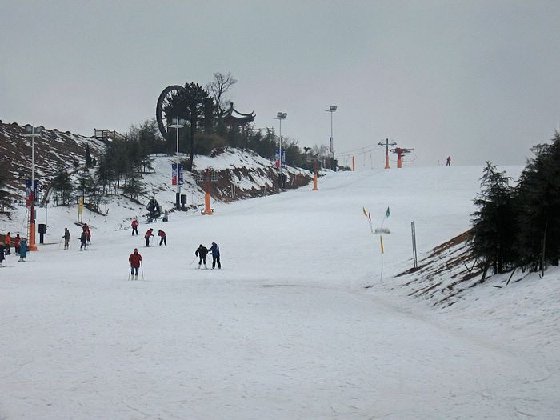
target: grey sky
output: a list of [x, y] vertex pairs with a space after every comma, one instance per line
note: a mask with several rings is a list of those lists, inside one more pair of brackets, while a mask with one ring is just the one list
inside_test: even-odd
[[[238, 81], [229, 95], [241, 112], [256, 111], [256, 127], [278, 127], [277, 111], [288, 112], [281, 128], [284, 135], [299, 141], [300, 146], [329, 143], [330, 125], [328, 106], [335, 103], [339, 107], [334, 116], [334, 144], [336, 153], [372, 146], [388, 136], [402, 146], [415, 148], [414, 165], [433, 165], [450, 154], [455, 164], [481, 164], [488, 159], [497, 164], [524, 164], [532, 145], [549, 140], [560, 122], [560, 1], [552, 1], [240, 1], [32, 1], [0, 0], [0, 118], [5, 122], [33, 123], [92, 136], [94, 127], [125, 131], [132, 125], [154, 116], [157, 97], [165, 86], [193, 81], [205, 85], [215, 72], [231, 73]], [[382, 149], [376, 146], [373, 156], [376, 167], [382, 163]], [[370, 157], [356, 154], [359, 163]]]

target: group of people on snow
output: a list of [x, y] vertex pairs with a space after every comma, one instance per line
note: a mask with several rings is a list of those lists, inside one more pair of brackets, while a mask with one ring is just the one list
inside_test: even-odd
[[13, 240], [14, 255], [19, 256], [19, 262], [25, 261], [26, 256], [28, 248], [27, 247], [27, 242], [26, 238], [21, 238], [19, 234], [16, 234], [17, 237], [11, 238], [11, 233], [7, 232], [4, 236], [3, 242], [0, 241], [0, 266], [6, 258], [6, 256], [11, 254], [11, 250], [12, 242]]
[[[199, 258], [198, 266], [199, 270], [204, 263], [204, 268], [207, 268], [206, 259], [208, 253], [212, 253], [212, 270], [217, 266], [221, 270], [220, 252], [218, 244], [216, 242], [212, 242], [211, 246], [208, 248], [201, 243], [195, 252], [195, 256]], [[142, 262], [142, 255], [139, 253], [138, 248], [134, 248], [133, 253], [129, 254], [130, 273], [131, 279], [138, 279], [138, 272]], [[146, 248], [150, 246], [150, 241], [151, 237], [154, 237], [153, 228], [148, 228], [144, 236]], [[157, 234], [160, 238], [159, 246], [163, 245], [167, 246], [166, 239], [166, 233], [159, 228]], [[138, 235], [138, 221], [136, 218], [131, 221], [132, 236]]]
[[209, 252], [211, 252], [213, 260], [212, 261], [212, 269], [214, 269], [217, 263], [219, 269], [221, 269], [220, 255], [219, 246], [213, 241], [209, 249], [204, 246], [201, 243], [195, 252], [195, 256], [199, 258], [198, 267], [200, 269], [203, 263], [205, 268], [207, 268], [206, 261], [206, 257]]

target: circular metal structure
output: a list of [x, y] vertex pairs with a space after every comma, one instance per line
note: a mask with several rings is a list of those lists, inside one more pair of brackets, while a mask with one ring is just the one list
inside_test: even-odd
[[165, 107], [169, 104], [173, 95], [182, 91], [186, 89], [182, 86], [178, 85], [172, 85], [166, 87], [161, 93], [158, 98], [156, 109], [156, 117], [159, 129], [164, 139], [167, 139], [167, 127], [165, 121], [164, 111]]

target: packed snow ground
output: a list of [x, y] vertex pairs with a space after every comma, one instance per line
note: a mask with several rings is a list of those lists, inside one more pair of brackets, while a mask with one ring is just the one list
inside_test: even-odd
[[[273, 419], [350, 418], [557, 418], [560, 408], [558, 295], [560, 274], [552, 269], [543, 279], [531, 278], [504, 288], [480, 287], [469, 298], [443, 311], [407, 297], [392, 275], [411, 265], [410, 221], [415, 221], [419, 252], [423, 252], [467, 229], [482, 168], [464, 167], [439, 167], [337, 173], [321, 178], [318, 192], [309, 188], [228, 204], [215, 203], [213, 216], [190, 213], [172, 214], [169, 222], [150, 225], [168, 232], [168, 247], [145, 246], [142, 237], [133, 237], [122, 220], [123, 208], [111, 208], [108, 218], [87, 213], [83, 220], [93, 226], [91, 248], [80, 252], [75, 209], [49, 209], [49, 241], [23, 263], [8, 255], [7, 267], [0, 269], [0, 418], [106, 418]], [[200, 243], [209, 245], [214, 240], [221, 246], [223, 270], [197, 270], [193, 252]], [[128, 281], [128, 256], [136, 246], [143, 256], [142, 280]], [[385, 253], [381, 256], [378, 236], [372, 235], [361, 207], [370, 210], [374, 227], [384, 224], [392, 233], [384, 236]], [[69, 251], [62, 250], [61, 237], [67, 225], [73, 237]], [[388, 205], [392, 216], [382, 222]], [[129, 218], [138, 214], [131, 206]], [[140, 224], [141, 236], [148, 226]]]

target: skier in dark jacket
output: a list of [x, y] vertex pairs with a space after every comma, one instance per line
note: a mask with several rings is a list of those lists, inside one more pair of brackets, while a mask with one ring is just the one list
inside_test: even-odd
[[210, 253], [211, 251], [213, 260], [212, 262], [212, 269], [214, 269], [217, 262], [218, 268], [219, 269], [221, 269], [220, 254], [219, 248], [217, 244], [213, 241], [212, 244], [210, 248]]
[[2, 265], [2, 263], [5, 258], [5, 246], [3, 242], [0, 242], [0, 265]]
[[198, 267], [199, 269], [201, 268], [201, 264], [204, 263], [204, 267], [207, 268], [206, 263], [206, 256], [208, 252], [207, 248], [201, 244], [200, 244], [198, 248], [195, 252], [195, 256], [199, 257]]
[[70, 238], [70, 233], [68, 229], [69, 228], [65, 228], [65, 232], [62, 238], [64, 239], [64, 249], [68, 251]]
[[82, 230], [82, 232], [80, 238], [81, 243], [80, 248], [80, 250], [88, 248], [87, 247], [87, 234], [86, 230]]

